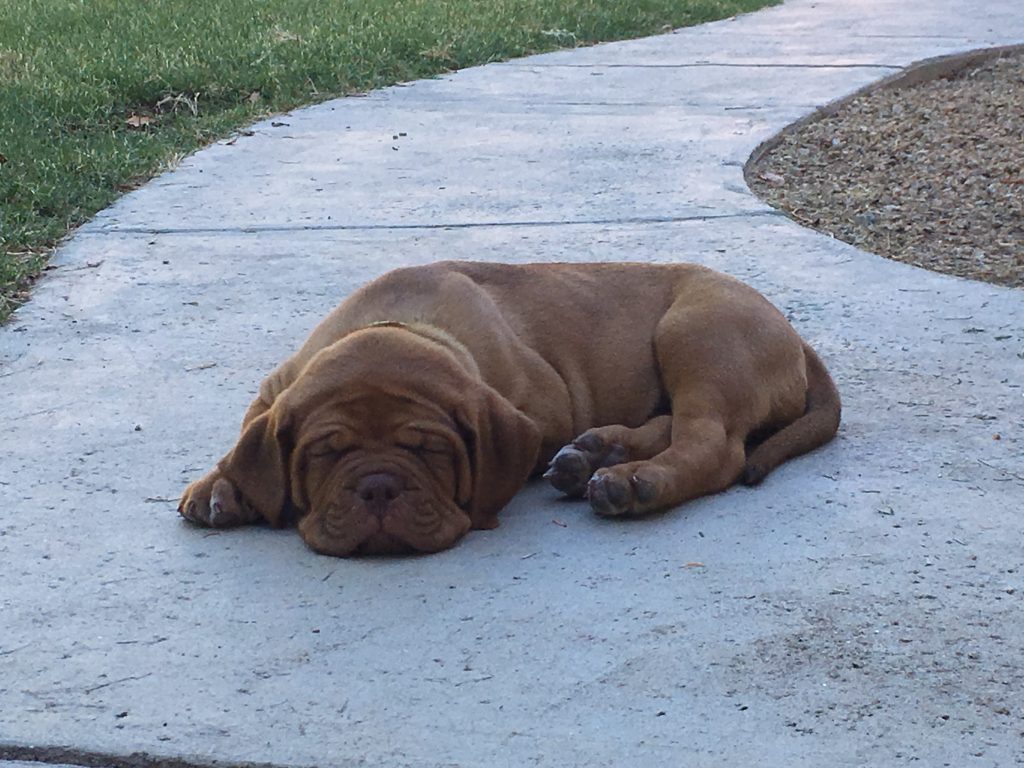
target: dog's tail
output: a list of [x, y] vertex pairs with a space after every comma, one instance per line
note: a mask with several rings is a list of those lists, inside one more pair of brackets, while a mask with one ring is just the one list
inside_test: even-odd
[[787, 460], [810, 451], [830, 441], [837, 432], [841, 415], [841, 401], [839, 393], [830, 375], [818, 355], [805, 342], [804, 349], [807, 378], [806, 409], [803, 415], [766, 439], [750, 452], [740, 479], [743, 484], [750, 486], [758, 484], [774, 469]]

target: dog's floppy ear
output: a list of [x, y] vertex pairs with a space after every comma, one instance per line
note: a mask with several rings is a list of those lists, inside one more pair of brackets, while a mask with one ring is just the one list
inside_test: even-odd
[[223, 475], [233, 482], [245, 502], [250, 504], [272, 526], [280, 526], [286, 506], [289, 502], [288, 462], [291, 451], [291, 437], [287, 415], [278, 403], [247, 424], [234, 448], [219, 462], [218, 467]]
[[493, 528], [497, 526], [497, 514], [512, 498], [523, 485], [536, 465], [541, 441], [540, 431], [530, 419], [489, 386], [480, 385], [475, 392], [468, 393], [456, 413], [470, 459], [472, 490], [467, 509], [475, 528]]

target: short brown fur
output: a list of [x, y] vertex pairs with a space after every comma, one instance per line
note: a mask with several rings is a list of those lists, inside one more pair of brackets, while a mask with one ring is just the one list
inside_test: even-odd
[[534, 264], [518, 266], [467, 262], [444, 262], [390, 272], [350, 296], [315, 329], [303, 347], [268, 376], [246, 415], [238, 443], [210, 474], [185, 489], [179, 511], [193, 522], [220, 527], [265, 520], [276, 526], [298, 520], [300, 532], [313, 549], [330, 555], [433, 550], [449, 547], [471, 528], [495, 528], [498, 513], [532, 473], [541, 471], [564, 494], [587, 498], [596, 513], [607, 516], [637, 516], [724, 489], [738, 481], [756, 485], [778, 464], [830, 441], [840, 420], [840, 395], [821, 360], [766, 298], [737, 280], [696, 265], [598, 264]]

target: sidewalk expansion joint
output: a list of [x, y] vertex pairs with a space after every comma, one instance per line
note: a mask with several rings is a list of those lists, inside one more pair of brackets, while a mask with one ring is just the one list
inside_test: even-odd
[[278, 233], [313, 232], [374, 231], [447, 230], [498, 228], [530, 228], [659, 224], [668, 224], [752, 217], [785, 217], [778, 210], [766, 209], [732, 213], [684, 216], [644, 217], [629, 217], [602, 219], [557, 221], [553, 220], [535, 220], [496, 222], [474, 222], [433, 224], [423, 223], [401, 224], [325, 224], [295, 225], [259, 225], [240, 227], [122, 227], [114, 226], [80, 230], [80, 234], [97, 236], [112, 235], [192, 235], [215, 234], [240, 235]]
[[270, 763], [189, 760], [176, 757], [162, 757], [143, 752], [139, 752], [123, 755], [83, 750], [66, 747], [21, 746], [0, 744], [0, 761], [35, 763], [46, 765], [71, 766], [75, 768], [283, 768]]
[[876, 69], [899, 70], [904, 69], [905, 65], [878, 63], [780, 63], [762, 62], [736, 63], [701, 61], [686, 63], [664, 64], [603, 63], [583, 64], [542, 63], [510, 65], [527, 68], [614, 69], [622, 68], [631, 69], [639, 68], [662, 69], [704, 68], [775, 69]]

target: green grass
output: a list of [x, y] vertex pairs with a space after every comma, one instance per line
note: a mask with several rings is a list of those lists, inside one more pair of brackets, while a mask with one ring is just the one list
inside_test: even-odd
[[6, 319], [61, 237], [128, 190], [177, 162], [183, 156], [261, 116], [332, 97], [473, 65], [555, 48], [644, 35], [755, 9], [773, 0], [205, 0], [0, 0], [0, 323]]

